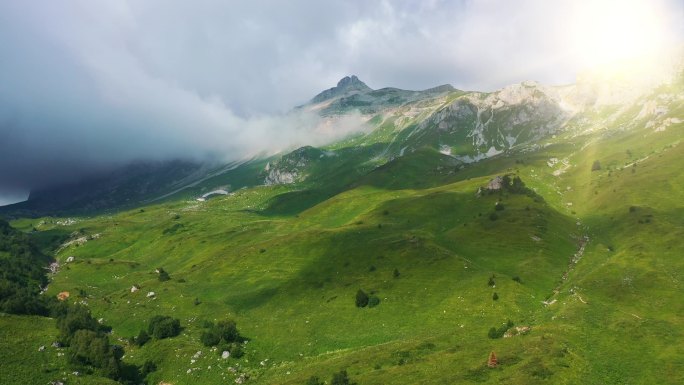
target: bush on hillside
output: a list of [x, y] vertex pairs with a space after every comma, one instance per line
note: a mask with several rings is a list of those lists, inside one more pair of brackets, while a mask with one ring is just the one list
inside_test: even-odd
[[201, 335], [200, 339], [203, 344], [208, 347], [217, 346], [219, 352], [228, 351], [231, 357], [238, 358], [242, 357], [244, 354], [242, 347], [242, 343], [247, 340], [238, 331], [235, 321], [231, 320], [223, 320], [215, 324], [211, 322], [205, 322], [204, 326], [206, 330]]
[[171, 279], [169, 274], [162, 268], [160, 268], [162, 267], [158, 268], [158, 279], [160, 282], [164, 282], [169, 280]]
[[120, 360], [122, 353], [117, 353], [117, 349], [110, 345], [107, 336], [99, 334], [93, 330], [80, 329], [75, 332], [71, 339], [69, 350], [69, 359], [71, 363], [82, 365], [90, 365], [97, 368], [100, 368], [105, 376], [116, 379], [120, 377]]
[[134, 341], [136, 345], [141, 346], [145, 345], [151, 338], [149, 334], [144, 330], [141, 330], [138, 335], [139, 336], [135, 337]]
[[169, 316], [163, 316], [157, 315], [150, 319], [147, 333], [156, 339], [161, 339], [168, 338], [176, 336], [180, 334], [181, 328], [179, 319], [175, 319]]
[[72, 306], [68, 306], [63, 314], [58, 314], [57, 322], [57, 326], [60, 332], [60, 341], [68, 345], [77, 331], [82, 330], [87, 330], [95, 332], [100, 332], [104, 331], [104, 327], [97, 322], [92, 316], [89, 310], [85, 306], [79, 305], [74, 305]]
[[356, 294], [355, 303], [357, 307], [365, 307], [368, 305], [369, 301], [369, 297], [363, 290], [359, 289]]
[[492, 339], [497, 339], [503, 337], [503, 336], [510, 328], [514, 326], [513, 322], [509, 319], [506, 323], [498, 328], [494, 327], [490, 328], [489, 332], [488, 333], [488, 337]]

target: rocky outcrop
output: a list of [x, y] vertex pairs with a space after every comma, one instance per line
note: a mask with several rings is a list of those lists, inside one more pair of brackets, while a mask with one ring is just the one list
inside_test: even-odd
[[340, 96], [348, 96], [357, 93], [369, 91], [373, 90], [354, 75], [350, 76], [347, 76], [341, 79], [337, 84], [337, 86], [321, 92], [312, 99], [311, 103], [319, 103]]
[[264, 180], [264, 185], [289, 184], [301, 181], [305, 179], [307, 175], [307, 170], [311, 163], [319, 160], [324, 157], [329, 156], [325, 151], [309, 146], [305, 146], [283, 156], [278, 160], [272, 163], [270, 161], [263, 170], [267, 173]]

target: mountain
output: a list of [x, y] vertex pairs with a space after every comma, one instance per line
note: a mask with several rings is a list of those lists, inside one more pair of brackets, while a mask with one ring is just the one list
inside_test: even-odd
[[[683, 137], [684, 127], [684, 72], [647, 87], [595, 78], [556, 88], [527, 81], [492, 92], [461, 91], [447, 85], [419, 92], [387, 88], [373, 91], [351, 76], [302, 107], [332, 120], [359, 113], [369, 129], [321, 148], [307, 146], [271, 157], [211, 167], [181, 163], [141, 167], [81, 188], [90, 193], [69, 198], [77, 187], [36, 192], [24, 206], [29, 214], [65, 210], [56, 217], [31, 218], [16, 212], [12, 224], [58, 261], [44, 295], [52, 298], [67, 293], [111, 329], [106, 337], [125, 351], [122, 363], [145, 374], [146, 383], [200, 384], [229, 383], [278, 384], [320, 383], [344, 372], [358, 384], [652, 384], [684, 384], [683, 306], [680, 296], [684, 274], [684, 209]], [[0, 371], [0, 383], [113, 383], [100, 369], [66, 360], [75, 349], [50, 347], [59, 335], [52, 319], [4, 314], [0, 319], [0, 361], [9, 369]], [[181, 334], [139, 343], [154, 316], [178, 318]], [[229, 192], [200, 201], [195, 198], [216, 190]], [[84, 204], [93, 204], [76, 216], [73, 210]]]
[[333, 98], [344, 97], [348, 97], [355, 94], [369, 91], [373, 91], [365, 83], [361, 81], [354, 75], [350, 76], [346, 76], [339, 81], [336, 86], [327, 90], [323, 91], [314, 97], [311, 102], [314, 103], [318, 103], [326, 101]]
[[[342, 78], [336, 86], [320, 93], [299, 109], [318, 114], [332, 122], [343, 119], [349, 114], [359, 114], [369, 127], [366, 132], [320, 149], [299, 149], [289, 154], [220, 165], [205, 165], [181, 161], [133, 164], [66, 185], [49, 187], [32, 193], [27, 202], [0, 208], [0, 214], [10, 216], [82, 213], [129, 207], [175, 196], [188, 198], [229, 186], [234, 190], [247, 186], [303, 182], [311, 177], [330, 190], [320, 197], [331, 196], [356, 178], [398, 158], [428, 147], [445, 155], [449, 167], [459, 167], [504, 153], [534, 149], [542, 140], [564, 133], [578, 134], [610, 123], [622, 112], [639, 103], [659, 106], [663, 101], [647, 99], [654, 86], [645, 87], [642, 82], [606, 81], [596, 75], [585, 75], [577, 84], [553, 87], [531, 82], [515, 84], [491, 93], [462, 91], [446, 84], [421, 91], [411, 91], [394, 88], [372, 89], [354, 75]], [[334, 170], [345, 175], [321, 183]], [[319, 153], [314, 157], [312, 151]]]

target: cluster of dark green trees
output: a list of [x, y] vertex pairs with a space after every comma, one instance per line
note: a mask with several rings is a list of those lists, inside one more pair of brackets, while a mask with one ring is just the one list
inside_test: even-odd
[[151, 339], [163, 339], [178, 336], [182, 329], [180, 324], [180, 320], [169, 316], [156, 315], [150, 319], [147, 330], [141, 330], [138, 335], [138, 336], [133, 339], [133, 343], [141, 347]]
[[219, 352], [228, 351], [231, 357], [238, 358], [242, 357], [244, 354], [242, 347], [242, 343], [247, 339], [240, 335], [235, 322], [232, 320], [222, 320], [215, 324], [212, 322], [204, 322], [205, 330], [201, 336], [201, 342], [208, 347], [217, 346]]
[[355, 299], [355, 303], [357, 307], [375, 307], [380, 303], [380, 299], [371, 292], [370, 297], [364, 290], [358, 289]]
[[156, 365], [150, 361], [145, 362], [141, 368], [120, 361], [124, 354], [124, 349], [121, 345], [110, 344], [108, 334], [112, 328], [101, 324], [93, 318], [88, 308], [81, 305], [70, 305], [64, 302], [60, 302], [51, 307], [51, 316], [56, 317], [60, 343], [68, 347], [67, 352], [68, 361], [73, 366], [85, 372], [96, 372], [101, 375], [118, 381], [124, 384], [139, 384], [145, 381], [148, 374], [156, 369]]
[[122, 375], [121, 357], [123, 356], [123, 347], [116, 345], [110, 345], [107, 333], [112, 329], [97, 322], [86, 307], [81, 305], [70, 305], [62, 303], [53, 307], [53, 314], [56, 318], [60, 342], [68, 347], [68, 358], [71, 364], [83, 367], [89, 366], [98, 369], [102, 375], [114, 379], [121, 379]]
[[41, 287], [47, 285], [46, 267], [52, 259], [41, 252], [28, 235], [11, 227], [8, 222], [0, 219], [0, 312], [24, 315], [32, 315], [49, 316], [55, 318], [59, 334], [59, 342], [67, 348], [68, 363], [84, 372], [91, 373], [96, 372], [101, 375], [119, 381], [124, 384], [139, 384], [144, 382], [146, 375], [155, 369], [154, 363], [146, 362], [142, 368], [124, 364], [121, 360], [124, 354], [123, 346], [110, 344], [108, 334], [112, 328], [101, 324], [93, 317], [87, 307], [61, 302], [54, 298], [40, 295]]
[[40, 251], [31, 241], [28, 235], [11, 227], [6, 221], [0, 219], [0, 312], [15, 314], [27, 314], [47, 316], [50, 312], [50, 300], [39, 296], [41, 288], [47, 285], [47, 278], [45, 274], [45, 267], [50, 263], [51, 259]]

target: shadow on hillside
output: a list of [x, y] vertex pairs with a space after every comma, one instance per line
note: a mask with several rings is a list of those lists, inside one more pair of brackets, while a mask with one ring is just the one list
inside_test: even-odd
[[[473, 192], [438, 191], [422, 195], [384, 201], [371, 210], [345, 224], [330, 230], [316, 230], [316, 235], [291, 238], [288, 248], [295, 250], [301, 246], [317, 251], [298, 266], [292, 266], [292, 274], [277, 281], [270, 280], [260, 289], [231, 298], [226, 302], [240, 311], [257, 308], [284, 296], [311, 298], [320, 294], [320, 304], [338, 300], [336, 295], [327, 295], [336, 291], [350, 293], [350, 298], [339, 298], [354, 306], [353, 293], [360, 288], [371, 290], [388, 290], [402, 281], [393, 277], [394, 270], [398, 268], [403, 279], [412, 276], [430, 276], [431, 272], [444, 266], [471, 265], [471, 270], [511, 277], [520, 276], [527, 287], [545, 295], [557, 285], [575, 249], [576, 239], [574, 219], [556, 211], [541, 200], [521, 193], [509, 198], [494, 195], [477, 198]], [[490, 220], [489, 213], [494, 211], [494, 202], [502, 198], [507, 210], [499, 211], [499, 220]], [[459, 263], [444, 265], [450, 258]], [[536, 236], [545, 239], [541, 242], [533, 240]]]

